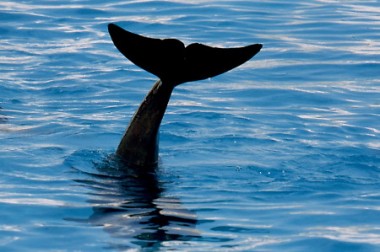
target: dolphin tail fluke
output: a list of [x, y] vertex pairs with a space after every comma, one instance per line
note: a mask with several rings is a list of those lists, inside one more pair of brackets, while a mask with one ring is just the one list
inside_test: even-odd
[[114, 24], [109, 24], [108, 29], [114, 44], [121, 53], [136, 65], [153, 74], [160, 78], [163, 83], [169, 83], [175, 86], [182, 83], [210, 78], [228, 71], [242, 64], [247, 61], [260, 51], [262, 44], [255, 44], [244, 47], [234, 48], [217, 48], [195, 43], [185, 47], [181, 41], [174, 39], [158, 39], [150, 38], [135, 34], [127, 31]]

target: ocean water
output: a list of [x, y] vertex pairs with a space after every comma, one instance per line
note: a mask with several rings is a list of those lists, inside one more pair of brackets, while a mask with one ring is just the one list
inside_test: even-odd
[[[34, 0], [0, 1], [0, 251], [380, 251], [380, 1], [319, 0], [303, 1], [256, 0], [142, 1]], [[235, 70], [208, 80], [184, 84], [176, 88], [161, 126], [160, 145], [160, 164], [155, 173], [142, 176], [131, 170], [125, 171], [113, 154], [132, 115], [157, 78], [136, 67], [115, 49], [107, 32], [107, 23], [115, 22], [126, 29], [147, 36], [160, 38], [175, 37], [187, 43], [200, 42], [213, 46], [232, 47], [261, 42], [265, 47], [253, 59]]]

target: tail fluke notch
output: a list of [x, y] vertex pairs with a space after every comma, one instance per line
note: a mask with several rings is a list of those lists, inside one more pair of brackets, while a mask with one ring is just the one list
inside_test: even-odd
[[114, 24], [109, 24], [108, 29], [111, 37], [114, 44], [121, 53], [136, 65], [160, 78], [164, 83], [168, 82], [173, 85], [177, 85], [186, 82], [200, 80], [216, 76], [232, 69], [242, 64], [250, 59], [262, 49], [262, 44], [255, 44], [244, 47], [234, 48], [217, 48], [195, 43], [185, 47], [181, 41], [174, 39], [158, 39], [150, 38], [135, 34], [125, 30]]

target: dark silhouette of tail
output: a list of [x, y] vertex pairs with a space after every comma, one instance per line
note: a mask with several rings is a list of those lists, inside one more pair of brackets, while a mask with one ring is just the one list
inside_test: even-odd
[[244, 47], [234, 48], [220, 48], [212, 47], [197, 43], [191, 44], [186, 47], [181, 41], [174, 39], [154, 39], [135, 34], [127, 31], [114, 24], [109, 24], [108, 29], [114, 44], [122, 54], [136, 65], [153, 74], [160, 78], [163, 83], [169, 83], [174, 86], [185, 82], [200, 80], [212, 77], [221, 74], [234, 68], [242, 64], [259, 52], [262, 47], [262, 44], [255, 44]]

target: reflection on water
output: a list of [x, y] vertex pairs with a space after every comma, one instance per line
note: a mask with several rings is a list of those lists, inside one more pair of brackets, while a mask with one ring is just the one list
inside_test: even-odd
[[2, 116], [2, 109], [3, 109], [0, 105], [0, 123], [4, 123], [8, 120], [7, 119], [3, 114]]
[[153, 170], [148, 173], [125, 168], [124, 164], [114, 157], [110, 157], [99, 164], [94, 164], [93, 172], [84, 171], [77, 168], [73, 168], [80, 177], [74, 179], [79, 185], [89, 189], [89, 202], [92, 206], [93, 212], [86, 220], [79, 220], [74, 217], [69, 220], [85, 222], [95, 226], [100, 226], [114, 238], [125, 238], [118, 244], [111, 244], [111, 248], [125, 249], [126, 240], [143, 248], [159, 248], [164, 241], [187, 240], [199, 236], [199, 232], [194, 228], [197, 222], [195, 214], [185, 209], [183, 209], [179, 200], [171, 197], [165, 197], [165, 182], [161, 182], [157, 173]]
[[[73, 251], [126, 250], [152, 246], [146, 250], [186, 251], [380, 251], [380, 77], [380, 12], [379, 1], [340, 1], [334, 0], [294, 1], [184, 1], [139, 1], [32, 0], [28, 1], [0, 1], [0, 66], [0, 189], [0, 251], [38, 251], [61, 250]], [[264, 50], [240, 68], [210, 80], [180, 86], [175, 91], [161, 128], [161, 155], [164, 166], [148, 177], [118, 172], [119, 164], [106, 158], [118, 143], [128, 121], [155, 79], [129, 62], [116, 51], [107, 31], [107, 24], [114, 22], [146, 36], [179, 38], [187, 44], [200, 42], [213, 46], [230, 47], [259, 42], [264, 44]], [[186, 208], [196, 211], [196, 218]]]

